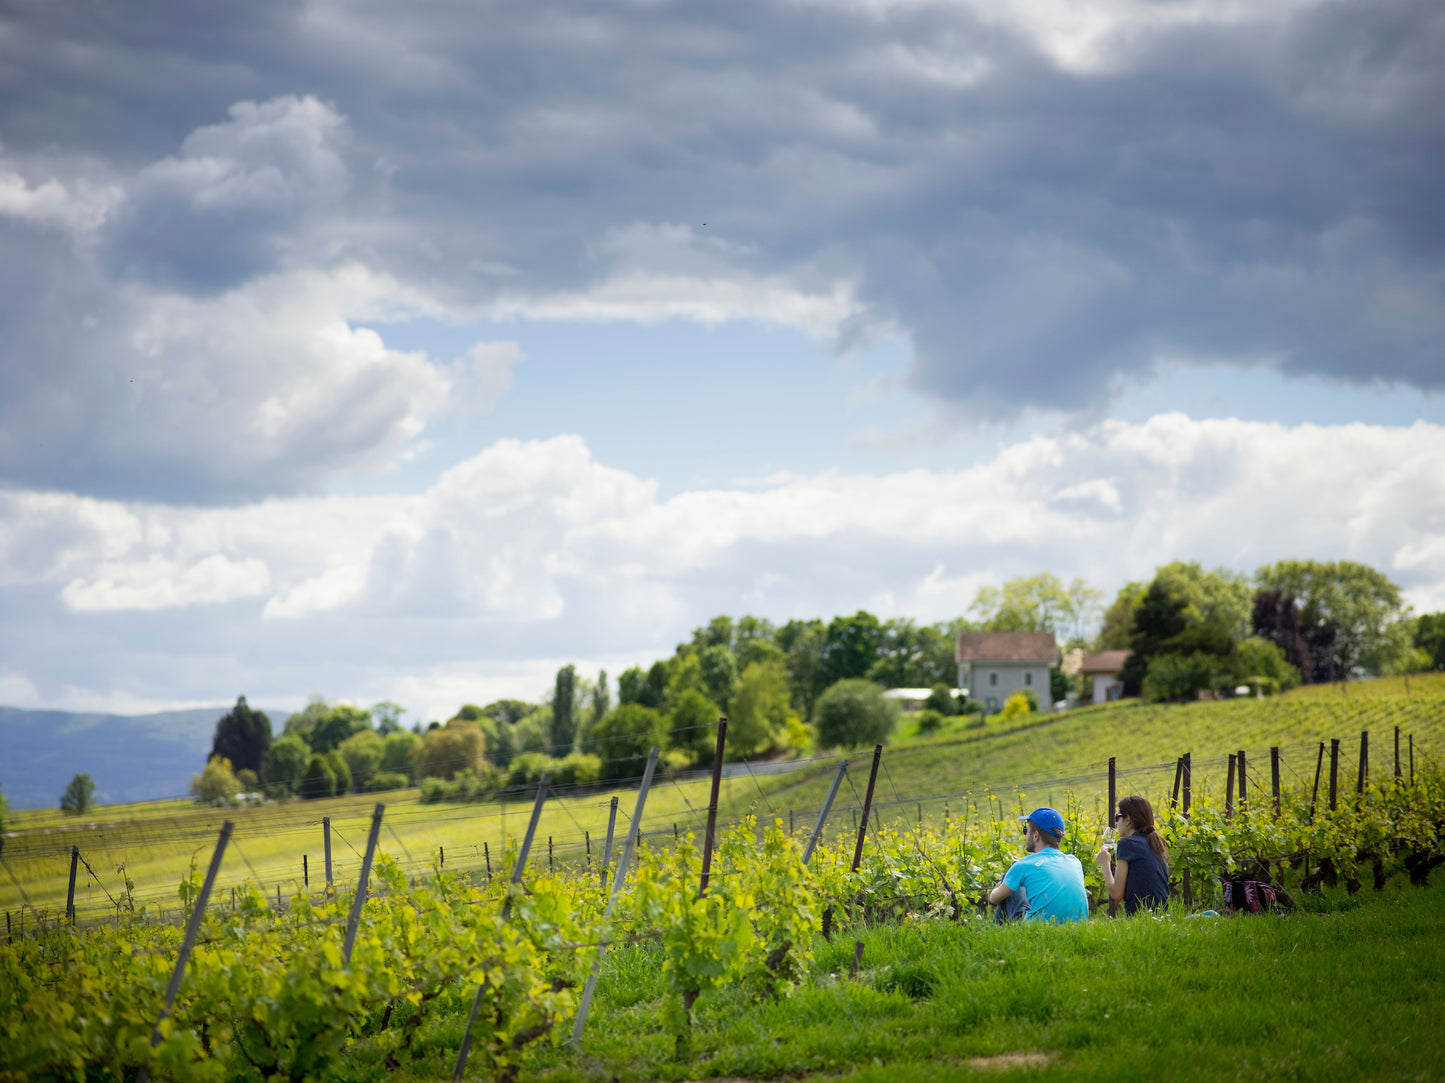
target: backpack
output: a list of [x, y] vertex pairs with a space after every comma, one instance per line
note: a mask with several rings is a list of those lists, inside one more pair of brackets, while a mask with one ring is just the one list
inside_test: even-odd
[[1263, 913], [1279, 908], [1276, 893], [1273, 887], [1261, 881], [1249, 880], [1224, 881], [1223, 888], [1223, 909], [1227, 914], [1244, 913]]

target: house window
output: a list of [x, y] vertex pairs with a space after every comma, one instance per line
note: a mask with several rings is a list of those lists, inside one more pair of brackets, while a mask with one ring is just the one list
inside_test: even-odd
[[1032, 686], [1032, 672], [1025, 672], [1025, 686]]
[[989, 680], [990, 686], [997, 686], [998, 682], [998, 675], [995, 671], [989, 674]]

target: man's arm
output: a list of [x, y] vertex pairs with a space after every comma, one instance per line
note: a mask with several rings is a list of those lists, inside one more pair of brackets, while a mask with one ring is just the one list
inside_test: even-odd
[[988, 895], [988, 902], [993, 905], [1001, 904], [1013, 894], [1013, 890], [1002, 880], [997, 884]]

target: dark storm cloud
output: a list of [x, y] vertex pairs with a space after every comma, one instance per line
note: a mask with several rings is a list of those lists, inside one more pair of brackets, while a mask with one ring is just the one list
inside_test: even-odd
[[[29, 414], [105, 415], [112, 400], [86, 397], [116, 351], [102, 324], [56, 330], [55, 315], [84, 307], [66, 291], [126, 285], [144, 310], [146, 289], [206, 298], [270, 275], [355, 261], [454, 305], [482, 305], [505, 289], [535, 297], [587, 288], [641, 253], [608, 250], [608, 232], [636, 223], [679, 224], [724, 242], [738, 273], [853, 278], [862, 309], [838, 331], [842, 341], [892, 323], [915, 343], [914, 385], [966, 415], [1006, 415], [1028, 404], [1070, 409], [1096, 403], [1161, 357], [1252, 362], [1349, 381], [1445, 388], [1445, 132], [1444, 11], [1430, 4], [1267, 5], [1239, 19], [1168, 20], [1185, 7], [1144, 5], [1068, 64], [1037, 29], [988, 7], [688, 4], [591, 7], [437, 4], [186, 5], [167, 2], [110, 8], [60, 3], [9, 4], [0, 52], [0, 129], [9, 163], [33, 189], [51, 175], [117, 185], [125, 194], [78, 256], [64, 230], [4, 218], [6, 250], [21, 244], [48, 304], [4, 303], [4, 339], [34, 345], [3, 376], [5, 397]], [[151, 441], [146, 475], [169, 456], [188, 460], [196, 488], [219, 494], [296, 490], [363, 455], [282, 449], [238, 463]], [[73, 443], [68, 451], [6, 448], [2, 470], [13, 481], [97, 487], [100, 467]], [[112, 446], [109, 493], [139, 484], [123, 439]], [[396, 442], [396, 426], [378, 422], [375, 439]], [[425, 415], [413, 403], [381, 419]]]

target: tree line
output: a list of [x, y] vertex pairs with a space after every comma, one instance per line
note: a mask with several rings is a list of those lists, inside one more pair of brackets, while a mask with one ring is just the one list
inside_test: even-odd
[[192, 789], [202, 801], [230, 800], [243, 791], [304, 798], [422, 784], [425, 799], [464, 798], [509, 785], [532, 785], [546, 772], [559, 784], [586, 784], [634, 777], [654, 743], [665, 749], [667, 768], [707, 767], [714, 754], [715, 723], [721, 714], [729, 718], [728, 756], [752, 758], [800, 748], [848, 746], [884, 739], [897, 724], [897, 706], [881, 694], [888, 688], [932, 688], [929, 706], [935, 716], [983, 713], [980, 703], [954, 697], [956, 638], [962, 631], [1051, 632], [1060, 648], [1049, 691], [1055, 700], [1088, 693], [1081, 676], [1065, 672], [1064, 653], [1073, 650], [1130, 650], [1122, 677], [1126, 694], [1156, 700], [1232, 693], [1240, 684], [1265, 694], [1303, 683], [1445, 668], [1445, 613], [1413, 617], [1394, 583], [1374, 568], [1350, 562], [1287, 561], [1264, 566], [1251, 576], [1183, 561], [1161, 566], [1149, 582], [1128, 582], [1105, 608], [1103, 594], [1077, 578], [1067, 585], [1048, 572], [980, 589], [966, 616], [931, 624], [858, 613], [777, 624], [755, 615], [714, 617], [666, 657], [619, 673], [614, 689], [605, 670], [590, 679], [566, 664], [539, 703], [507, 698], [483, 705], [465, 704], [448, 720], [403, 727], [401, 706], [385, 701], [367, 710], [317, 699], [288, 718], [274, 741], [269, 720], [241, 699], [217, 724], [211, 755]]

